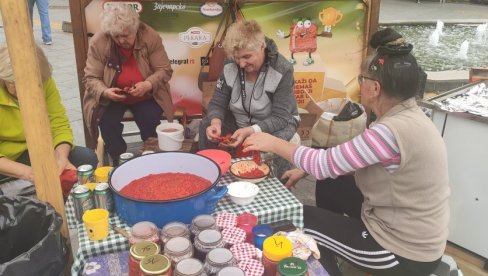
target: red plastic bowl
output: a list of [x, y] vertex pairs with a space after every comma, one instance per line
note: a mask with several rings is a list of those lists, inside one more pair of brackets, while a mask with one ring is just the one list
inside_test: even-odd
[[217, 163], [220, 168], [221, 172], [221, 176], [225, 175], [229, 169], [231, 164], [231, 155], [227, 152], [222, 150], [214, 149], [208, 149], [206, 150], [202, 150], [197, 152], [197, 154], [210, 158], [212, 160]]

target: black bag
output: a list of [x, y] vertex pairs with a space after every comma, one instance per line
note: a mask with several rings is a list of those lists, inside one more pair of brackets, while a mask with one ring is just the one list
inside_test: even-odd
[[67, 247], [64, 239], [60, 233], [60, 228], [62, 224], [62, 219], [60, 215], [56, 213], [53, 207], [47, 203], [26, 197], [18, 196], [0, 196], [0, 275], [34, 275], [38, 276], [43, 275], [49, 276], [54, 275], [61, 275], [64, 270], [68, 255]]

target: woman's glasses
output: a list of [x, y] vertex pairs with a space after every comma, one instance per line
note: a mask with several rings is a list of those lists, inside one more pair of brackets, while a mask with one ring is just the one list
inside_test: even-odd
[[358, 78], [358, 82], [360, 86], [364, 81], [366, 79], [368, 79], [373, 81], [377, 81], [379, 80], [369, 77], [365, 76], [361, 74], [359, 74], [357, 78]]

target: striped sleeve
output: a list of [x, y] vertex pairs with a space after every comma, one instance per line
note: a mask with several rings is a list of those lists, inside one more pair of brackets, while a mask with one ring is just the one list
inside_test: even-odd
[[296, 167], [312, 175], [317, 179], [334, 178], [375, 164], [380, 163], [391, 173], [395, 171], [399, 166], [401, 161], [399, 148], [396, 140], [391, 130], [386, 126], [382, 124], [376, 124], [351, 140], [340, 145], [327, 149], [315, 149], [303, 146], [298, 147], [293, 154], [293, 161]]

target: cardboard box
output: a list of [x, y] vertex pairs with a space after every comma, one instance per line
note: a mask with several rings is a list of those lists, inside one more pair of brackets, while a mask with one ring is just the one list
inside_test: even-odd
[[308, 113], [299, 113], [301, 121], [299, 125], [297, 131], [301, 139], [301, 145], [312, 147], [312, 138], [313, 130], [314, 126], [320, 117], [323, 112], [323, 110], [318, 106], [310, 95], [307, 94], [305, 95], [311, 99], [304, 108]]

